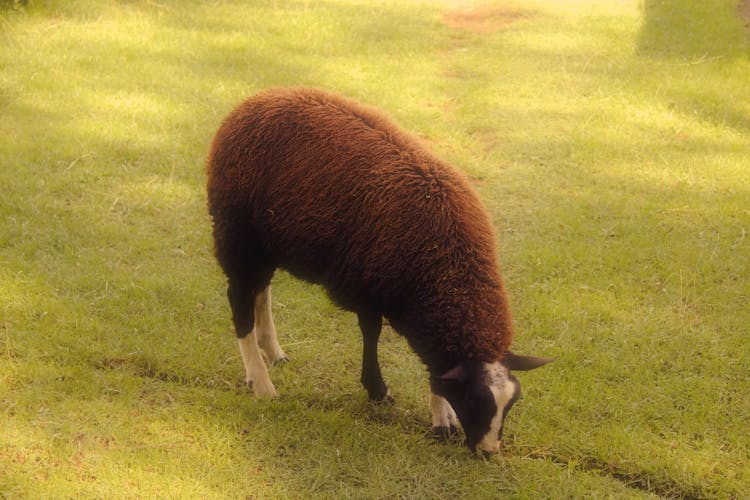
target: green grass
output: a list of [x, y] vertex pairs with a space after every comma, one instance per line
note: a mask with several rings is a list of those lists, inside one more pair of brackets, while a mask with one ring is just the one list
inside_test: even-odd
[[[500, 1], [471, 8], [471, 1], [425, 1], [109, 2], [0, 2], [0, 497], [377, 498], [747, 497], [750, 487], [750, 268], [750, 37], [733, 1]], [[204, 159], [213, 133], [225, 114], [247, 94], [276, 85], [312, 85], [331, 89], [382, 108], [472, 178], [498, 229], [501, 259], [513, 302], [517, 351], [561, 357], [549, 368], [522, 375], [525, 396], [509, 417], [505, 451], [489, 461], [474, 460], [459, 441], [445, 445], [430, 438], [425, 370], [400, 337], [388, 330], [381, 341], [383, 371], [397, 402], [393, 407], [371, 406], [358, 382], [361, 345], [354, 316], [334, 308], [320, 289], [277, 272], [274, 292], [277, 329], [292, 363], [271, 369], [280, 399], [256, 402], [243, 386], [241, 361], [231, 330], [222, 274], [213, 260], [204, 190]]]

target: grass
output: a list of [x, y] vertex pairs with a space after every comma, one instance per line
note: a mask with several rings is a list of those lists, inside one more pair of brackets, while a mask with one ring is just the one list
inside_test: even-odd
[[[733, 0], [693, 1], [456, 1], [62, 2], [0, 2], [0, 459], [0, 497], [182, 497], [221, 498], [380, 497], [441, 498], [637, 497], [744, 498], [750, 490], [750, 331], [750, 105], [748, 33]], [[382, 108], [473, 179], [495, 222], [517, 327], [516, 351], [561, 357], [552, 367], [523, 375], [524, 398], [509, 416], [505, 453], [488, 461], [474, 460], [459, 441], [445, 445], [430, 439], [425, 371], [400, 337], [388, 330], [381, 341], [383, 370], [398, 403], [392, 407], [370, 406], [358, 382], [360, 345], [354, 316], [334, 308], [320, 289], [278, 272], [275, 283], [277, 329], [292, 364], [271, 370], [280, 398], [270, 402], [252, 400], [242, 383], [242, 367], [231, 331], [222, 275], [213, 260], [205, 204], [203, 163], [210, 139], [224, 115], [247, 94], [276, 84], [326, 87]]]

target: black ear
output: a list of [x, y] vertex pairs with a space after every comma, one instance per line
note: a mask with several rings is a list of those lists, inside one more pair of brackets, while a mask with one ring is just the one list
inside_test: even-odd
[[504, 356], [503, 362], [510, 370], [525, 371], [531, 370], [543, 366], [556, 360], [556, 358], [544, 358], [532, 356], [517, 355], [509, 351]]

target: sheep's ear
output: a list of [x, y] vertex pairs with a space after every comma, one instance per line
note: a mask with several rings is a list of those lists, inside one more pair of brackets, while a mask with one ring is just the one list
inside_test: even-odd
[[556, 360], [556, 358], [544, 358], [532, 356], [518, 355], [508, 351], [505, 355], [503, 362], [510, 370], [525, 371], [531, 370], [543, 366]]
[[450, 370], [437, 378], [444, 380], [450, 380], [463, 381], [468, 378], [468, 371], [464, 363], [460, 363]]

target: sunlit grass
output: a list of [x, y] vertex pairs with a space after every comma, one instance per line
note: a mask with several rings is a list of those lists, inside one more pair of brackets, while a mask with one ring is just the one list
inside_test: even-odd
[[[748, 468], [750, 276], [750, 104], [748, 36], [731, 0], [706, 3], [670, 1], [348, 2], [35, 2], [20, 10], [0, 2], [0, 470], [0, 497], [304, 497], [527, 498], [676, 496], [742, 498], [750, 488]], [[504, 455], [488, 461], [473, 460], [459, 441], [446, 445], [429, 438], [425, 370], [400, 336], [387, 329], [381, 340], [382, 368], [398, 403], [392, 407], [371, 407], [358, 383], [360, 346], [355, 317], [332, 306], [319, 289], [277, 272], [274, 291], [277, 328], [291, 364], [271, 370], [281, 397], [273, 402], [254, 401], [243, 386], [241, 363], [231, 331], [222, 275], [213, 259], [204, 191], [204, 160], [212, 134], [225, 114], [247, 94], [274, 85], [316, 85], [379, 106], [472, 178], [498, 229], [498, 240], [517, 327], [516, 350], [561, 358], [547, 369], [522, 375], [525, 396], [510, 415]]]

